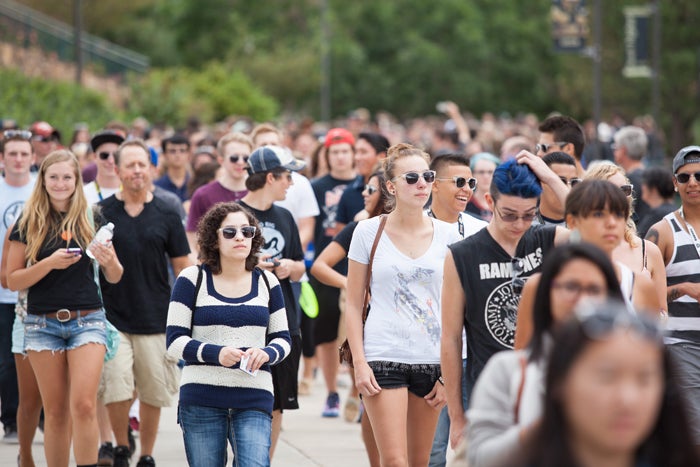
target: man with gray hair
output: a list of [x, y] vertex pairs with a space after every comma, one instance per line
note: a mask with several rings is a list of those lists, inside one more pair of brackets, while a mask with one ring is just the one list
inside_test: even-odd
[[633, 126], [626, 126], [617, 131], [614, 136], [614, 161], [625, 170], [626, 174], [633, 186], [634, 190], [634, 201], [633, 205], [634, 213], [633, 218], [635, 224], [647, 214], [650, 208], [648, 204], [641, 199], [642, 175], [644, 168], [642, 160], [647, 155], [648, 143], [648, 139], [645, 131], [641, 128]]

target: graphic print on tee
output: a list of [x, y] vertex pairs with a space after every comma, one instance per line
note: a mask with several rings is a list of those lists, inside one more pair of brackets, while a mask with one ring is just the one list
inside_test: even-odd
[[24, 201], [15, 201], [7, 206], [3, 214], [3, 224], [5, 229], [7, 229], [14, 224], [18, 217], [21, 212], [24, 205]]
[[422, 331], [426, 333], [434, 344], [439, 343], [441, 334], [440, 323], [436, 315], [434, 308], [435, 305], [431, 299], [427, 299], [425, 303], [421, 303], [421, 299], [411, 291], [429, 286], [433, 275], [435, 271], [429, 269], [417, 267], [408, 272], [403, 272], [393, 265], [396, 274], [394, 282], [396, 286], [394, 297], [394, 302], [397, 310], [402, 309], [406, 309], [409, 315], [408, 319], [422, 327]]
[[271, 255], [272, 258], [282, 258], [286, 242], [283, 235], [276, 227], [274, 223], [264, 221], [260, 223], [263, 237], [265, 241], [261, 249], [261, 253], [264, 255]]

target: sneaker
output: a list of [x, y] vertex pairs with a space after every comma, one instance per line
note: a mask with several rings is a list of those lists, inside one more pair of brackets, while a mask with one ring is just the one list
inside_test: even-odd
[[4, 428], [5, 433], [3, 438], [3, 442], [7, 444], [17, 444], [19, 443], [17, 430], [16, 425], [6, 425]]
[[129, 455], [131, 456], [135, 451], [135, 439], [131, 427], [129, 427], [128, 432], [128, 439]]
[[131, 454], [128, 446], [116, 446], [113, 451], [113, 467], [129, 467]]
[[348, 397], [344, 406], [343, 413], [343, 418], [348, 422], [357, 422], [360, 412], [360, 400], [355, 397]]
[[148, 455], [144, 455], [146, 456], [141, 456], [138, 462], [136, 467], [155, 467], [156, 465], [154, 460], [153, 457], [152, 457]]
[[102, 444], [101, 445], [98, 452], [98, 459], [97, 466], [113, 466], [114, 456], [114, 448], [111, 442], [107, 442]]
[[337, 392], [332, 392], [328, 395], [325, 406], [321, 416], [325, 417], [334, 418], [339, 416], [340, 405], [339, 396]]

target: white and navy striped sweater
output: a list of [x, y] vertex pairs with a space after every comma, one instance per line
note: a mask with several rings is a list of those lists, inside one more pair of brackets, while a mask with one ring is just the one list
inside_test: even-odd
[[[174, 284], [168, 312], [166, 339], [169, 354], [185, 361], [180, 384], [180, 404], [235, 409], [257, 409], [271, 414], [273, 406], [273, 387], [270, 366], [279, 363], [289, 354], [291, 343], [282, 291], [276, 276], [266, 273], [270, 286], [270, 293], [261, 275], [263, 271], [256, 268], [253, 272], [250, 293], [238, 298], [224, 297], [214, 290], [211, 272], [206, 265], [202, 266], [203, 276], [196, 301], [194, 296], [198, 272], [198, 266], [189, 267], [183, 270]], [[269, 362], [262, 366], [255, 378], [239, 369], [239, 364], [226, 368], [219, 363], [219, 352], [225, 345], [245, 350], [251, 347], [262, 348], [270, 357]]]

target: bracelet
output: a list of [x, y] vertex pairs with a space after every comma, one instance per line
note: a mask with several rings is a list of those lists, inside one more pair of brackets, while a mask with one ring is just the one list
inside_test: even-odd
[[438, 381], [442, 386], [445, 386], [444, 380], [442, 376], [439, 376]]

